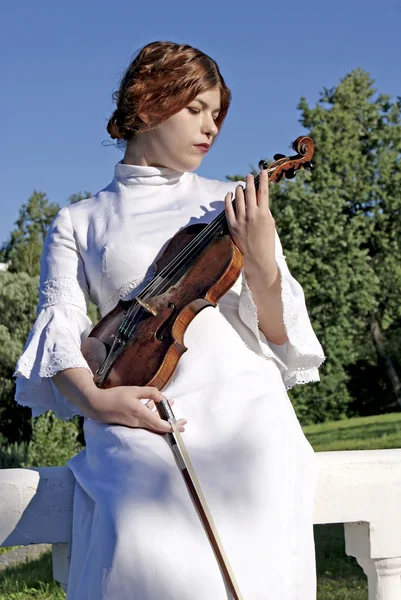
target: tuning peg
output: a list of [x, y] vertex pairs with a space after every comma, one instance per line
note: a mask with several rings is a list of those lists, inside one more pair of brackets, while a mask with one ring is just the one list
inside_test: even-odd
[[262, 170], [266, 170], [268, 169], [268, 165], [267, 161], [263, 160], [260, 160], [258, 164], [259, 169], [262, 171]]
[[280, 154], [275, 154], [273, 158], [274, 158], [275, 161], [279, 160], [283, 158], [286, 158], [286, 155]]
[[286, 171], [285, 172], [285, 176], [287, 179], [291, 179], [295, 178], [296, 174], [296, 173], [294, 169], [290, 169]]
[[308, 161], [304, 163], [304, 169], [310, 172], [312, 172], [314, 168], [314, 165], [310, 162]]

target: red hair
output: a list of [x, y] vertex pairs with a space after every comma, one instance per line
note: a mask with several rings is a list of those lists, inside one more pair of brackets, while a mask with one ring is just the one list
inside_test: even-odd
[[[112, 139], [129, 140], [138, 134], [151, 129], [178, 112], [194, 100], [197, 95], [215, 86], [219, 86], [221, 99], [220, 111], [215, 124], [220, 128], [226, 116], [231, 100], [231, 93], [225, 82], [215, 61], [203, 52], [188, 45], [181, 45], [171, 42], [158, 41], [149, 44], [142, 48], [127, 69], [121, 81], [119, 89], [112, 95], [117, 107], [108, 122], [107, 129]], [[141, 119], [140, 114], [147, 116], [148, 124]]]

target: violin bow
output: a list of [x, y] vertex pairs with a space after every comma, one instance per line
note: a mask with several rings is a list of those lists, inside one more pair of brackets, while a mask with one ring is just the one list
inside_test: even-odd
[[198, 479], [196, 475], [178, 427], [177, 422], [167, 398], [163, 398], [160, 403], [155, 403], [157, 409], [161, 418], [167, 421], [172, 425], [173, 432], [165, 434], [167, 439], [183, 477], [198, 514], [211, 544], [223, 576], [232, 594], [234, 600], [244, 600], [242, 595], [222, 543]]

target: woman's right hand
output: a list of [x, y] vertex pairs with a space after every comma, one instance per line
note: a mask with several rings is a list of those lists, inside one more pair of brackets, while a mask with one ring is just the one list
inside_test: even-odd
[[[92, 387], [87, 397], [91, 407], [91, 412], [88, 416], [93, 419], [105, 423], [116, 424], [134, 428], [144, 428], [156, 433], [164, 433], [171, 432], [172, 428], [170, 424], [159, 416], [158, 411], [152, 412], [152, 408], [162, 399], [163, 395], [156, 387], [146, 386], [121, 386], [105, 389], [101, 389], [96, 387]], [[185, 431], [184, 426], [187, 422], [184, 418], [177, 421], [180, 433]], [[148, 399], [146, 405], [140, 401], [144, 399]], [[169, 400], [170, 405], [174, 404], [174, 400]]]

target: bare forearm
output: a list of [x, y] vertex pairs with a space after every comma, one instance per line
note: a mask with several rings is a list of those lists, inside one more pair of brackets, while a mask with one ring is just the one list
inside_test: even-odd
[[[79, 408], [82, 414], [102, 423], [109, 423], [134, 428], [144, 428], [156, 433], [166, 433], [172, 431], [172, 425], [161, 418], [157, 412], [153, 414], [152, 410], [156, 403], [161, 401], [162, 395], [158, 388], [146, 386], [118, 386], [110, 388], [100, 389], [94, 384], [92, 375], [85, 368], [74, 368], [61, 371], [52, 378], [59, 391]], [[184, 418], [177, 421], [180, 432], [184, 432], [186, 422]], [[146, 406], [142, 402], [147, 399]], [[174, 404], [173, 399], [169, 403]]]
[[97, 389], [92, 376], [86, 368], [71, 368], [58, 372], [52, 379], [59, 391], [79, 409], [84, 416], [90, 417], [93, 413], [93, 405], [91, 399], [93, 394]]
[[252, 294], [258, 312], [259, 328], [268, 340], [277, 345], [281, 345], [288, 341], [283, 320], [283, 307], [281, 297], [281, 281], [280, 274], [275, 259], [268, 260], [262, 266], [251, 263], [244, 257], [244, 268], [246, 279]]

